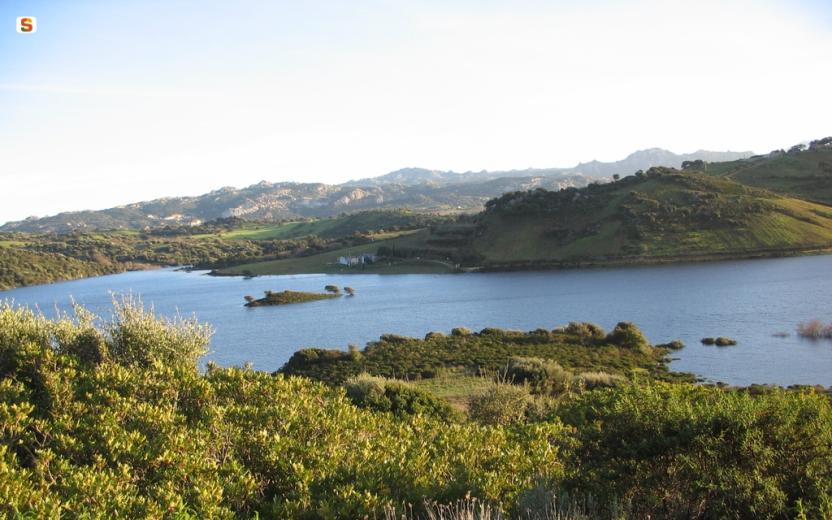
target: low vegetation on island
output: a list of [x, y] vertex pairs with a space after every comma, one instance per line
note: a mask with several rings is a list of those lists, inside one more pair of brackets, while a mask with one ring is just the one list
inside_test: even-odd
[[250, 307], [268, 306], [292, 304], [338, 298], [341, 294], [338, 292], [315, 293], [298, 291], [286, 290], [278, 292], [266, 290], [263, 298], [256, 299], [252, 296], [245, 296], [246, 301], [245, 306]]
[[704, 345], [711, 346], [713, 345], [722, 347], [727, 346], [734, 346], [739, 343], [734, 339], [729, 337], [719, 336], [721, 337], [706, 337], [701, 339], [701, 343]]
[[[655, 364], [660, 353], [641, 341], [635, 325], [621, 325], [609, 334], [579, 323], [562, 329], [517, 333], [488, 329], [476, 334], [464, 330], [419, 341], [392, 336], [338, 358], [326, 351], [307, 351], [298, 358], [313, 378], [260, 372], [247, 368], [197, 367], [211, 332], [196, 322], [160, 320], [130, 302], [117, 305], [113, 321], [99, 320], [82, 309], [53, 321], [26, 309], [0, 306], [0, 515], [13, 518], [261, 518], [290, 519], [420, 518], [444, 510], [448, 519], [468, 519], [459, 512], [478, 510], [481, 519], [690, 518], [828, 518], [832, 513], [832, 407], [829, 396], [814, 389], [733, 389], [673, 382]], [[444, 362], [502, 370], [498, 380], [486, 377], [463, 411], [412, 381], [393, 380], [392, 376], [437, 374], [428, 352], [433, 351]]]

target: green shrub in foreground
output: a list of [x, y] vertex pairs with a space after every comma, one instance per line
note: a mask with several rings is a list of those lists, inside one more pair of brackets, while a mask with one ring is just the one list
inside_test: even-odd
[[194, 323], [154, 322], [138, 307], [122, 308], [117, 319], [101, 333], [86, 320], [53, 322], [25, 310], [2, 306], [0, 314], [0, 516], [48, 517], [161, 518], [184, 512], [198, 518], [260, 517], [265, 518], [359, 518], [379, 512], [385, 504], [422, 503], [425, 498], [447, 503], [471, 494], [508, 509], [521, 492], [539, 481], [556, 482], [564, 476], [558, 447], [566, 435], [559, 423], [544, 423], [507, 429], [449, 422], [422, 415], [398, 417], [360, 409], [351, 404], [343, 391], [301, 378], [275, 376], [245, 369], [209, 369], [205, 375], [198, 372], [194, 354], [204, 348], [206, 336]]
[[448, 421], [457, 421], [461, 419], [460, 414], [454, 410], [448, 402], [434, 396], [430, 393], [416, 388], [407, 382], [398, 380], [392, 380], [382, 377], [361, 374], [348, 380], [344, 386], [347, 395], [353, 403], [360, 407], [380, 412], [390, 412], [398, 416], [415, 415], [420, 414], [434, 417]]
[[634, 517], [677, 518], [794, 518], [801, 509], [810, 518], [832, 518], [832, 410], [828, 396], [809, 391], [789, 391], [777, 389], [755, 396], [748, 392], [682, 384], [655, 383], [647, 386], [628, 385], [617, 389], [589, 392], [562, 406], [559, 415], [566, 423], [575, 427], [579, 447], [570, 460], [570, 483], [573, 488], [600, 498], [602, 503], [618, 499], [631, 504]]

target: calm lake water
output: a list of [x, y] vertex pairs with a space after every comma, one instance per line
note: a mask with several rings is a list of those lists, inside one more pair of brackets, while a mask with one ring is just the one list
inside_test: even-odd
[[[107, 317], [111, 310], [111, 292], [140, 294], [146, 304], [152, 304], [159, 314], [193, 316], [215, 327], [209, 358], [223, 365], [240, 365], [250, 360], [258, 370], [277, 370], [299, 348], [313, 346], [345, 349], [350, 344], [362, 345], [386, 332], [420, 337], [431, 330], [446, 331], [459, 325], [478, 330], [488, 326], [524, 330], [555, 327], [574, 320], [594, 322], [609, 330], [620, 320], [636, 322], [655, 344], [681, 338], [688, 346], [674, 354], [673, 369], [697, 374], [709, 380], [739, 385], [754, 383], [832, 385], [832, 341], [814, 342], [798, 338], [794, 332], [798, 322], [816, 318], [832, 322], [832, 256], [822, 256], [663, 266], [542, 272], [447, 275], [309, 275], [260, 277], [248, 280], [166, 270], [136, 272], [0, 292], [0, 298], [39, 308], [50, 316], [57, 309], [67, 310], [72, 299]], [[243, 308], [243, 295], [261, 295], [265, 289], [322, 291], [326, 284], [355, 287], [358, 296], [279, 307]], [[701, 346], [700, 337], [726, 335], [740, 340], [737, 347], [722, 348]], [[778, 332], [789, 332], [788, 338], [773, 337]]]

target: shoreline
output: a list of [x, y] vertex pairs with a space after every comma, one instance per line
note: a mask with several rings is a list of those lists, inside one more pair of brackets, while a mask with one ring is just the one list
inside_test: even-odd
[[[55, 280], [48, 283], [16, 286], [0, 288], [0, 293], [22, 288], [43, 286], [120, 274], [128, 272], [167, 269], [189, 272], [200, 270], [207, 270], [206, 275], [214, 277], [241, 277], [245, 278], [302, 274], [342, 274], [349, 275], [372, 274], [382, 275], [421, 274], [445, 274], [488, 273], [534, 271], [543, 272], [582, 269], [664, 266], [669, 265], [709, 263], [713, 262], [832, 255], [832, 247], [814, 247], [810, 248], [770, 249], [741, 252], [709, 253], [685, 255], [633, 257], [606, 259], [592, 259], [561, 261], [534, 261], [495, 263], [478, 266], [462, 267], [455, 271], [451, 270], [428, 272], [416, 270], [401, 270], [394, 272], [355, 270], [320, 271], [300, 270], [289, 272], [249, 274], [222, 271], [217, 269], [204, 269], [186, 266], [166, 266], [150, 264], [134, 264], [121, 270], [99, 275]], [[234, 268], [234, 265], [222, 269]]]
[[212, 269], [207, 275], [221, 277], [242, 277], [271, 276], [302, 274], [343, 274], [347, 275], [364, 274], [386, 275], [391, 274], [451, 274], [538, 271], [542, 272], [579, 269], [630, 267], [643, 267], [686, 264], [694, 264], [727, 261], [783, 258], [807, 256], [822, 256], [832, 254], [832, 247], [813, 247], [809, 248], [765, 249], [752, 251], [658, 256], [651, 256], [587, 259], [563, 261], [552, 260], [494, 263], [477, 266], [461, 267], [455, 271], [427, 273], [416, 270], [395, 272], [352, 270], [323, 271], [298, 270], [291, 272], [246, 274]]

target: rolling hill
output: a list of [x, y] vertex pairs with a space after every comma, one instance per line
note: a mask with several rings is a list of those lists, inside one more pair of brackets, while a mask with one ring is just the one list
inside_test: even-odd
[[678, 155], [659, 148], [634, 153], [622, 161], [603, 163], [595, 161], [570, 168], [561, 168], [459, 173], [410, 168], [375, 178], [335, 185], [317, 183], [263, 182], [243, 188], [226, 187], [195, 197], [171, 197], [95, 211], [66, 212], [43, 218], [34, 217], [0, 226], [0, 231], [53, 232], [157, 228], [173, 225], [196, 225], [216, 219], [234, 217], [251, 221], [272, 222], [290, 219], [323, 217], [366, 210], [408, 208], [425, 212], [476, 212], [481, 210], [485, 202], [506, 192], [539, 188], [556, 190], [569, 187], [582, 187], [595, 180], [610, 181], [615, 174], [626, 175], [655, 165], [678, 166], [685, 160], [725, 160], [746, 157], [749, 153], [699, 151], [692, 154]]
[[[410, 270], [442, 272], [458, 269], [504, 270], [565, 267], [587, 265], [667, 262], [788, 255], [832, 250], [832, 208], [741, 184], [729, 178], [716, 177], [698, 172], [655, 167], [643, 173], [614, 182], [556, 191], [537, 189], [507, 193], [488, 202], [482, 213], [434, 223], [420, 231], [361, 246], [304, 257], [234, 266], [221, 271], [226, 274], [280, 274], [322, 272], [406, 272]], [[384, 259], [379, 264], [357, 270], [336, 265], [337, 255], [376, 252]]]
[[799, 146], [794, 147], [788, 151], [778, 150], [764, 156], [758, 156], [736, 161], [698, 165], [706, 174], [728, 178], [747, 185], [765, 188], [775, 192], [826, 204], [832, 206], [832, 137], [812, 142], [806, 150]]
[[717, 178], [697, 172], [683, 172], [675, 169], [655, 168], [644, 174], [626, 178], [614, 183], [553, 192], [541, 190], [506, 194], [488, 203], [485, 211], [480, 215], [469, 248], [482, 258], [483, 265], [493, 267], [509, 264], [560, 262], [601, 262], [631, 259], [638, 260], [678, 259], [729, 256], [750, 256], [822, 249], [832, 247], [832, 208], [803, 200], [781, 196], [767, 190], [746, 186], [728, 178]]

